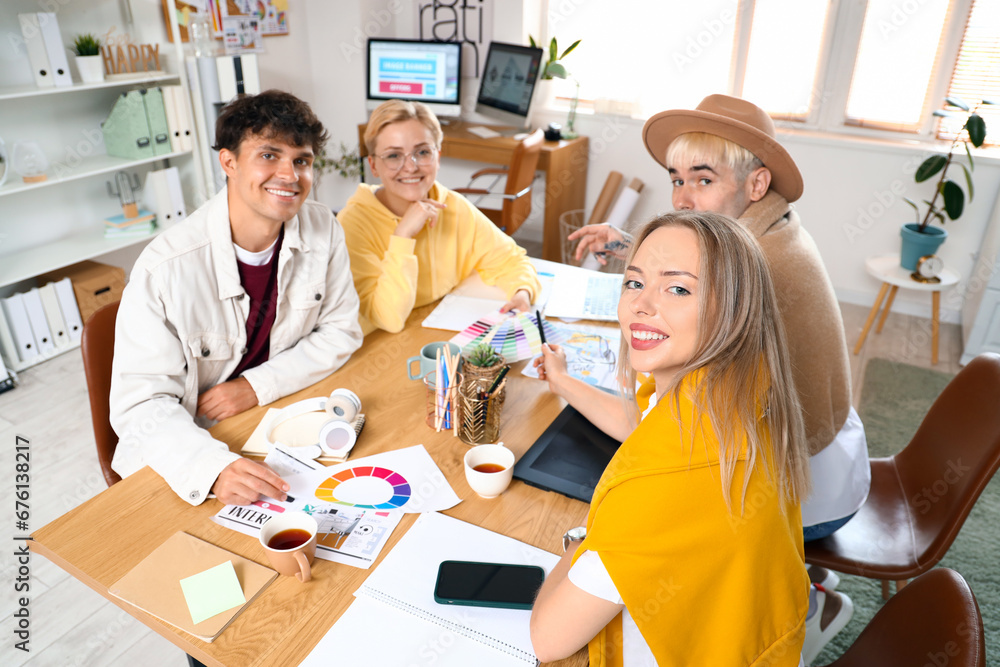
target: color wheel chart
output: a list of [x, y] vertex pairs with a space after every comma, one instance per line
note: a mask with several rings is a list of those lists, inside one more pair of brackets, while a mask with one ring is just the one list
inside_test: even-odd
[[[526, 313], [501, 313], [497, 310], [486, 314], [449, 341], [460, 346], [467, 356], [472, 347], [483, 342], [487, 343], [509, 363], [532, 358], [541, 352], [541, 341], [537, 320], [533, 315]], [[560, 344], [566, 337], [564, 330], [543, 319], [541, 325], [544, 329], [546, 342]]]
[[320, 483], [315, 492], [315, 497], [322, 501], [364, 509], [392, 510], [402, 508], [411, 498], [411, 488], [405, 477], [394, 471], [383, 467], [359, 466], [340, 471]]

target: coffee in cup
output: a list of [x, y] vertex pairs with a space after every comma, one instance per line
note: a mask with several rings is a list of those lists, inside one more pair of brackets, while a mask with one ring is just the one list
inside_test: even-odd
[[315, 559], [318, 525], [313, 517], [302, 512], [288, 512], [273, 517], [266, 522], [261, 529], [259, 539], [272, 567], [281, 574], [295, 577], [304, 584], [311, 579], [311, 565]]

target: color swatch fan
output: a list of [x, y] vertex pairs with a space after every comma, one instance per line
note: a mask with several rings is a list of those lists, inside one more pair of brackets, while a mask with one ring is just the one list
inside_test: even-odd
[[[509, 363], [531, 358], [541, 352], [541, 337], [539, 333], [539, 323], [535, 316], [527, 313], [502, 313], [498, 310], [484, 315], [471, 325], [451, 339], [451, 342], [460, 346], [466, 355], [473, 346], [482, 343], [487, 343]], [[541, 322], [546, 341], [552, 343], [561, 343], [566, 337], [563, 330], [543, 318]]]

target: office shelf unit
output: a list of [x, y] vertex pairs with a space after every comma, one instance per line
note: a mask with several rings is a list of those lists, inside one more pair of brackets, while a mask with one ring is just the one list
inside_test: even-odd
[[[195, 137], [195, 150], [135, 160], [106, 156], [99, 124], [107, 117], [118, 95], [131, 89], [180, 84], [188, 92], [183, 47], [178, 40], [171, 45], [159, 2], [132, 5], [132, 23], [128, 25], [122, 3], [72, 3], [60, 6], [57, 12], [62, 42], [69, 46], [76, 34], [88, 32], [123, 40], [127, 34], [137, 44], [159, 44], [160, 71], [107, 79], [99, 83], [43, 88], [35, 86], [25, 47], [9, 49], [0, 54], [0, 136], [6, 144], [9, 159], [18, 140], [37, 141], [50, 163], [46, 181], [25, 184], [8, 161], [6, 183], [0, 187], [0, 296], [30, 288], [34, 276], [87, 259], [95, 259], [131, 247], [133, 255], [153, 237], [105, 239], [103, 219], [121, 212], [118, 199], [109, 195], [105, 184], [115, 172], [123, 170], [144, 180], [150, 170], [177, 165], [189, 211], [206, 199], [200, 155], [202, 142]], [[40, 11], [34, 0], [6, 0], [0, 8], [0, 33], [21, 37], [18, 14]], [[6, 359], [7, 365], [18, 371], [46, 359], [37, 357], [28, 362]], [[192, 120], [195, 114], [190, 98], [184, 95]], [[74, 81], [79, 81], [70, 55]]]

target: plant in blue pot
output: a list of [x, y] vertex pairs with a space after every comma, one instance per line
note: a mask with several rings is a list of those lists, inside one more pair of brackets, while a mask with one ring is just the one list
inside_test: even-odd
[[[931, 200], [923, 200], [926, 210], [922, 211], [920, 205], [907, 198], [903, 198], [916, 210], [916, 222], [902, 225], [901, 267], [914, 271], [920, 258], [934, 254], [947, 237], [947, 232], [941, 227], [936, 227], [930, 224], [934, 219], [944, 225], [946, 218], [954, 220], [963, 214], [966, 201], [966, 192], [958, 182], [948, 178], [949, 170], [955, 163], [961, 167], [968, 192], [968, 201], [972, 201], [974, 194], [972, 175], [974, 160], [968, 144], [978, 147], [983, 146], [986, 136], [986, 123], [978, 111], [982, 105], [995, 105], [998, 101], [985, 99], [973, 107], [956, 97], [948, 97], [945, 101], [947, 108], [933, 112], [935, 116], [965, 119], [955, 137], [947, 154], [936, 154], [929, 157], [917, 168], [914, 178], [918, 184], [937, 177], [937, 183]], [[968, 162], [960, 162], [956, 153], [961, 144]]]

